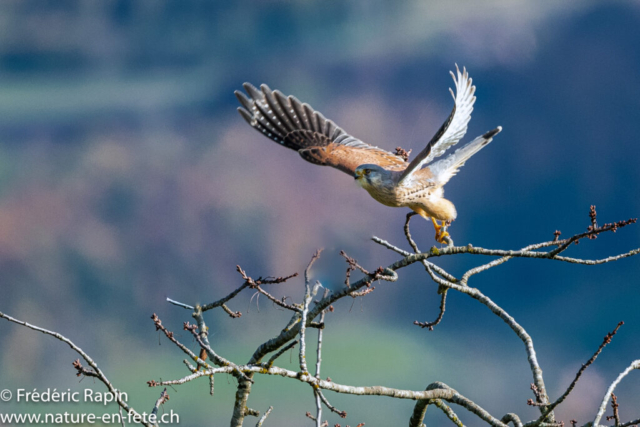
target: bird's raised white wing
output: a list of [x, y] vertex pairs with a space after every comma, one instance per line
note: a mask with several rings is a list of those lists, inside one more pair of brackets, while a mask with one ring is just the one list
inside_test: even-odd
[[469, 76], [465, 67], [461, 73], [456, 64], [456, 74], [450, 72], [456, 85], [456, 94], [450, 89], [455, 103], [452, 112], [445, 122], [427, 145], [410, 164], [403, 173], [400, 178], [400, 182], [410, 180], [414, 172], [418, 171], [423, 167], [441, 155], [450, 147], [458, 143], [467, 131], [467, 127], [476, 98], [474, 95], [476, 87], [472, 85], [472, 80]]

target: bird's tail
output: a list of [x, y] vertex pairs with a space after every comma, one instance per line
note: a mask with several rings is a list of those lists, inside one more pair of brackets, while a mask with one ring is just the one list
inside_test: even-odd
[[429, 167], [434, 176], [435, 181], [440, 185], [443, 185], [451, 179], [465, 163], [470, 158], [485, 146], [491, 142], [494, 136], [501, 132], [502, 128], [500, 126], [495, 129], [484, 134], [476, 138], [469, 143], [458, 149], [447, 157], [432, 164]]

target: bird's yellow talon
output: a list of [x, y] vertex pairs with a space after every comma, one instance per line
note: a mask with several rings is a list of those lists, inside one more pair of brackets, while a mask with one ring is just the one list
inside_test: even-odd
[[450, 243], [446, 239], [450, 237], [450, 234], [448, 232], [444, 231], [445, 232], [442, 232], [439, 239], [438, 240], [439, 243], [444, 244], [446, 244]]
[[446, 244], [449, 242], [445, 239], [451, 235], [446, 231], [447, 225], [446, 227], [446, 223], [443, 219], [442, 224], [443, 225], [439, 225], [436, 219], [432, 218], [431, 219], [433, 224], [436, 232], [435, 236], [435, 240], [440, 243], [442, 244]]

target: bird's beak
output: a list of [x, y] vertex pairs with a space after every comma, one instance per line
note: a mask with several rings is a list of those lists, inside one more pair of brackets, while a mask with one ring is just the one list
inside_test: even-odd
[[355, 171], [354, 175], [354, 179], [357, 180], [361, 178], [362, 178], [363, 174], [364, 173], [360, 170], [356, 170], [358, 171]]

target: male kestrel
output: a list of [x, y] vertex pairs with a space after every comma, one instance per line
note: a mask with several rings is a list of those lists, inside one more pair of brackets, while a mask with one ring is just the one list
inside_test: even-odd
[[[449, 235], [445, 227], [456, 218], [457, 213], [453, 203], [443, 197], [443, 187], [467, 160], [492, 140], [503, 128], [499, 127], [480, 136], [443, 159], [432, 162], [465, 135], [475, 100], [475, 87], [465, 68], [461, 73], [456, 65], [456, 74], [451, 72], [456, 88], [456, 94], [450, 89], [455, 102], [452, 112], [424, 149], [409, 163], [402, 157], [356, 139], [306, 104], [302, 103], [292, 96], [285, 97], [279, 90], [273, 91], [264, 83], [259, 90], [249, 83], [243, 85], [249, 97], [238, 91], [234, 93], [244, 108], [239, 107], [238, 111], [251, 126], [276, 142], [296, 151], [306, 160], [314, 164], [332, 166], [352, 176], [377, 201], [390, 207], [408, 207], [426, 219], [431, 219], [436, 231], [435, 240], [445, 244]], [[442, 226], [436, 221], [441, 220]]]

